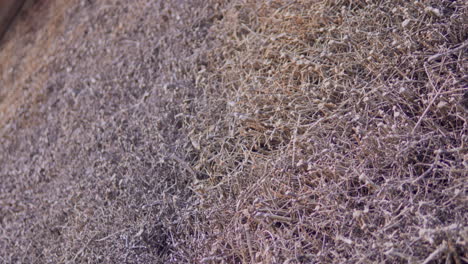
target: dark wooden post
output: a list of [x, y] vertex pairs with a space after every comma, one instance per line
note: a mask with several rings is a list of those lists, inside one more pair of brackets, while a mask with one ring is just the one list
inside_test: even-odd
[[17, 14], [21, 8], [25, 1], [26, 0], [0, 0], [0, 40], [4, 34], [7, 30], [14, 18]]

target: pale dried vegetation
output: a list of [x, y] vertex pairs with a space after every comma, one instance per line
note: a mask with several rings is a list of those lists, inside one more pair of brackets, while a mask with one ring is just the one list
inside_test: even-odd
[[[161, 22], [144, 12], [151, 9], [150, 3], [138, 9], [145, 27], [136, 26], [131, 39], [115, 37], [124, 43], [109, 54], [120, 59], [95, 66], [91, 57], [80, 72], [66, 81], [65, 100], [59, 102], [56, 119], [67, 117], [56, 124], [50, 120], [47, 127], [59, 126], [57, 143], [39, 142], [54, 153], [54, 158], [36, 158], [25, 171], [3, 170], [2, 174], [12, 177], [36, 166], [34, 184], [57, 190], [52, 197], [44, 198], [40, 188], [34, 192], [47, 206], [3, 217], [3, 237], [8, 237], [8, 242], [0, 242], [6, 260], [96, 263], [381, 263], [468, 263], [467, 195], [468, 143], [467, 33], [468, 5], [465, 1], [371, 1], [324, 0], [270, 1], [214, 1], [182, 4], [156, 5]], [[22, 187], [1, 184], [6, 193], [17, 192], [15, 200], [28, 199], [28, 193], [18, 194]], [[28, 154], [29, 144], [13, 142], [25, 149], [14, 153], [19, 156]], [[31, 257], [19, 257], [18, 249], [32, 251]], [[28, 214], [53, 214], [28, 220]], [[20, 210], [18, 203], [3, 211]], [[57, 86], [63, 77], [57, 74], [53, 80]], [[1, 161], [17, 164], [3, 156]], [[41, 138], [51, 137], [45, 131]]]
[[207, 219], [198, 228], [211, 231], [207, 237], [201, 237], [199, 242], [207, 242], [203, 250], [204, 260], [256, 263], [369, 263], [373, 262], [442, 263], [461, 263], [467, 261], [466, 173], [468, 168], [467, 129], [466, 34], [467, 4], [461, 1], [248, 1], [232, 5], [224, 14], [224, 18], [212, 31], [220, 44], [206, 55], [206, 65], [197, 73], [197, 86], [203, 87], [204, 99], [196, 103], [199, 114], [188, 122], [191, 132], [193, 164], [211, 177], [194, 186]]

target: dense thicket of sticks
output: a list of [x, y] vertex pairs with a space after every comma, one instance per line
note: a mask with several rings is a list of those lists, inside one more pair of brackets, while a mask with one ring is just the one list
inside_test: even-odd
[[0, 208], [0, 262], [13, 263], [387, 263], [463, 263], [468, 261], [467, 196], [468, 143], [467, 126], [468, 99], [467, 80], [467, 1], [350, 1], [342, 0], [250, 1], [108, 1], [77, 1], [62, 21], [63, 33], [41, 66], [15, 84], [26, 90], [35, 84], [34, 80], [47, 80], [2, 130], [0, 150], [1, 203]]
[[202, 87], [207, 99], [196, 102], [199, 115], [188, 121], [193, 130], [191, 135], [193, 164], [211, 177], [197, 186], [206, 220], [199, 228], [210, 233], [212, 239], [200, 238], [200, 242], [208, 241], [203, 254], [209, 251], [213, 263], [222, 259], [228, 262], [267, 263], [335, 263], [417, 262], [460, 263], [466, 260], [467, 219], [466, 192], [468, 152], [467, 145], [467, 34], [466, 30], [467, 4], [460, 1], [248, 1], [235, 4], [223, 13], [223, 19], [211, 32], [220, 43], [206, 55], [206, 66], [198, 71], [197, 85]]

